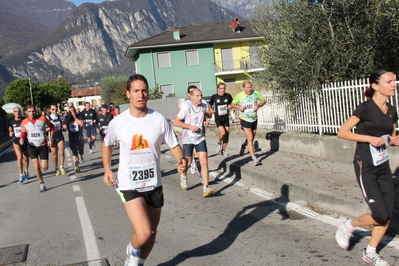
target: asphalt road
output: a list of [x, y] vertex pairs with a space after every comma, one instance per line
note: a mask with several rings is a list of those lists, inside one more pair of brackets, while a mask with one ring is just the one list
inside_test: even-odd
[[[179, 185], [179, 176], [175, 170], [176, 164], [165, 146], [162, 158], [162, 166], [165, 201], [155, 246], [145, 265], [188, 265], [192, 266], [213, 265], [362, 265], [361, 250], [366, 246], [369, 233], [359, 231], [349, 251], [341, 250], [336, 243], [334, 237], [337, 214], [330, 214], [315, 212], [306, 207], [304, 202], [291, 202], [284, 198], [274, 198], [275, 193], [265, 191], [252, 185], [234, 181], [211, 169], [211, 186], [217, 190], [216, 196], [204, 199], [201, 195], [201, 179], [197, 176], [188, 175], [189, 190], [183, 191]], [[49, 169], [44, 176], [48, 190], [43, 193], [38, 193], [39, 183], [35, 177], [21, 185], [17, 183], [17, 174], [14, 154], [12, 149], [6, 151], [0, 157], [0, 249], [25, 244], [29, 245], [27, 261], [18, 265], [64, 265], [96, 260], [102, 258], [107, 259], [110, 265], [123, 265], [125, 258], [125, 247], [130, 238], [131, 228], [119, 198], [113, 188], [106, 187], [102, 181], [102, 167], [99, 147], [101, 142], [97, 141], [97, 148], [93, 154], [86, 154], [81, 174], [73, 173], [69, 155], [66, 168], [69, 173], [65, 176], [55, 176], [51, 160]], [[399, 265], [397, 254], [399, 245], [396, 238], [386, 237], [380, 254], [393, 265]], [[113, 158], [114, 169], [117, 169], [117, 149]], [[29, 173], [34, 176], [32, 166]], [[67, 155], [71, 154], [68, 148]]]

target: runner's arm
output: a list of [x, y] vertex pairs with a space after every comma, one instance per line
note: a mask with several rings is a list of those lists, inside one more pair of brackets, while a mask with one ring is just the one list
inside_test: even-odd
[[104, 141], [102, 144], [101, 155], [102, 153], [102, 160], [104, 171], [104, 175], [103, 179], [104, 183], [108, 186], [115, 186], [115, 182], [113, 177], [113, 173], [111, 169], [111, 162], [112, 150], [112, 146], [106, 146]]
[[182, 158], [185, 158], [184, 155], [183, 151], [180, 145], [178, 145], [170, 149], [172, 153], [172, 154], [178, 163], [179, 165], [177, 168], [177, 169], [179, 173], [183, 173], [186, 170], [187, 166], [187, 160]]
[[383, 145], [386, 142], [382, 139], [383, 138], [366, 135], [359, 134], [351, 132], [352, 129], [361, 121], [359, 117], [353, 115], [347, 120], [346, 120], [339, 130], [337, 134], [338, 137], [346, 140], [360, 142], [367, 142], [376, 147]]

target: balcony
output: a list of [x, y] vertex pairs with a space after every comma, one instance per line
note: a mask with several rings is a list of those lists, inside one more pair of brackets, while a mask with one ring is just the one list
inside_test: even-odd
[[260, 64], [258, 61], [253, 60], [247, 61], [249, 60], [243, 60], [235, 59], [237, 60], [232, 60], [216, 61], [214, 67], [215, 65], [215, 75], [224, 75], [235, 74], [253, 72], [264, 70], [264, 69]]

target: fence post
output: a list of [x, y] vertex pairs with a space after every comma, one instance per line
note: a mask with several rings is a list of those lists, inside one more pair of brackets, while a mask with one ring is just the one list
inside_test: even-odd
[[316, 103], [317, 119], [318, 120], [317, 122], [319, 130], [319, 136], [322, 136], [322, 123], [321, 125], [322, 121], [321, 114], [320, 97], [320, 93], [317, 91], [314, 92], [316, 96]]

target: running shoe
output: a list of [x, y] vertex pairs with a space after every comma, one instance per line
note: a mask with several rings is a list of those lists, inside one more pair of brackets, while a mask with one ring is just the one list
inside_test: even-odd
[[24, 180], [29, 180], [30, 176], [29, 178], [29, 174], [28, 171], [24, 170]]
[[127, 257], [125, 262], [125, 266], [144, 266], [144, 263], [142, 263], [140, 257], [139, 258], [140, 251], [136, 252], [133, 251], [130, 241], [126, 248], [126, 253]]
[[344, 224], [347, 219], [348, 218], [342, 217], [341, 216], [338, 220], [337, 226], [338, 228], [335, 234], [335, 237], [338, 244], [341, 248], [346, 249], [349, 247], [350, 238], [354, 235], [352, 233]]
[[22, 184], [23, 182], [23, 175], [20, 175], [18, 180], [17, 183]]
[[255, 167], [256, 166], [260, 164], [260, 161], [255, 157], [257, 156], [253, 156], [252, 159]]
[[84, 160], [82, 156], [80, 154], [79, 157], [79, 163], [82, 164], [84, 163]]
[[208, 197], [214, 194], [215, 192], [214, 190], [209, 187], [207, 187], [203, 189], [203, 197]]
[[187, 179], [187, 177], [181, 174], [180, 177], [181, 180], [180, 185], [183, 190], [187, 190], [188, 186]]
[[192, 160], [192, 161], [190, 169], [191, 174], [195, 175], [193, 174], [195, 174], [197, 170], [195, 158]]
[[240, 146], [239, 151], [239, 155], [243, 155], [245, 150], [244, 141], [241, 141], [239, 144], [239, 148]]
[[92, 154], [93, 152], [92, 148], [91, 150], [90, 148], [89, 154]]
[[59, 169], [57, 168], [56, 167], [55, 174], [57, 176], [61, 174]]
[[39, 192], [43, 192], [46, 191], [46, 186], [44, 182], [42, 182], [41, 184], [40, 182]]
[[220, 153], [221, 156], [229, 156], [229, 154], [224, 150], [223, 149]]
[[75, 167], [74, 168], [74, 172], [76, 173], [80, 173], [81, 172], [79, 167], [77, 166]]
[[367, 253], [366, 250], [367, 249], [364, 249], [362, 258], [365, 262], [369, 263], [373, 263], [376, 266], [389, 266], [389, 263], [381, 258], [379, 254], [374, 251], [372, 252]]
[[61, 167], [59, 168], [61, 175], [66, 175], [67, 174], [64, 168], [65, 167]]
[[95, 143], [93, 141], [92, 149], [94, 150], [96, 147]]
[[221, 143], [218, 143], [216, 148], [216, 152], [219, 153], [221, 149]]

